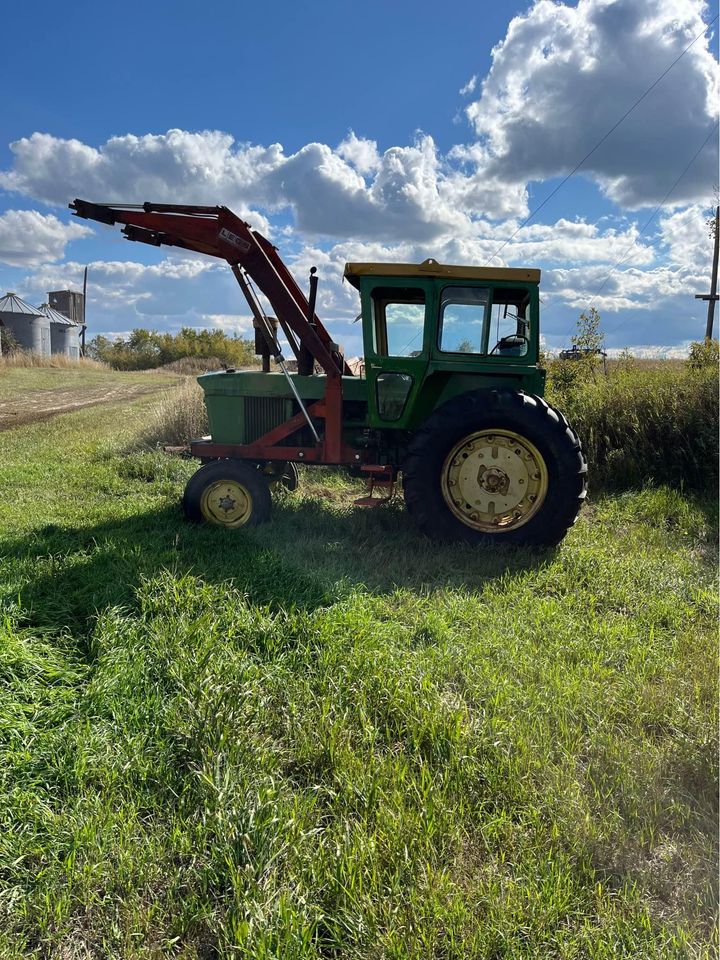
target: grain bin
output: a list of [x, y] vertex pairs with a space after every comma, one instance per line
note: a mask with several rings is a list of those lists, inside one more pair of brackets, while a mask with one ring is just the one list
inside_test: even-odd
[[49, 356], [51, 351], [50, 320], [36, 308], [26, 303], [13, 292], [8, 292], [4, 297], [0, 298], [0, 321], [21, 348], [38, 354], [42, 356]]
[[64, 315], [51, 307], [47, 302], [39, 306], [39, 311], [48, 318], [50, 325], [50, 339], [52, 355], [61, 354], [74, 359], [79, 359], [79, 327]]

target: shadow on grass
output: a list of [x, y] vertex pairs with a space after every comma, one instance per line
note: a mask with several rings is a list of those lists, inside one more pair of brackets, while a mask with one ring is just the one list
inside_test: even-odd
[[188, 525], [176, 504], [91, 526], [74, 528], [49, 525], [4, 545], [3, 555], [19, 564], [20, 601], [30, 625], [51, 630], [90, 631], [97, 612], [114, 605], [135, 607], [138, 582], [167, 568], [177, 575], [192, 574], [209, 583], [232, 582], [253, 604], [310, 610], [333, 603], [356, 589], [385, 594], [401, 587], [425, 594], [447, 587], [480, 590], [485, 582], [548, 563], [554, 554], [507, 548], [484, 550], [468, 546], [433, 543], [416, 532], [403, 508], [396, 504], [376, 510], [332, 509], [320, 499], [310, 500], [286, 496], [275, 503], [272, 523], [247, 531], [230, 531], [203, 525]]

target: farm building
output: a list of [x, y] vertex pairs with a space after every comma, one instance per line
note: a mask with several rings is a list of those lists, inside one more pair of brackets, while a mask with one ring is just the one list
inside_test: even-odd
[[8, 292], [0, 301], [0, 322], [8, 331], [22, 349], [28, 350], [43, 356], [49, 356], [51, 352], [50, 319], [39, 310], [28, 304], [12, 292]]
[[[21, 348], [43, 356], [54, 354], [60, 354], [75, 358], [80, 357], [80, 338], [81, 324], [75, 322], [71, 314], [76, 313], [81, 309], [82, 294], [77, 294], [70, 291], [63, 291], [52, 294], [61, 304], [69, 308], [67, 312], [61, 309], [56, 309], [48, 302], [37, 308], [28, 304], [11, 291], [0, 299], [0, 326], [4, 327]], [[60, 297], [61, 292], [68, 295], [65, 299]]]
[[51, 307], [48, 303], [44, 303], [38, 309], [50, 320], [50, 341], [52, 354], [62, 354], [75, 359], [80, 356], [80, 343], [79, 338], [80, 326], [64, 315]]

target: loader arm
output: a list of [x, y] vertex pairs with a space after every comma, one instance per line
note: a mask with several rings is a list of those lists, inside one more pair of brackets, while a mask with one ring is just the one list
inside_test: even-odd
[[97, 204], [76, 198], [69, 206], [76, 216], [111, 225], [124, 224], [122, 232], [127, 239], [157, 246], [174, 246], [226, 260], [230, 266], [254, 314], [258, 312], [258, 301], [253, 295], [251, 280], [268, 300], [296, 358], [304, 348], [331, 380], [353, 374], [318, 317], [310, 309], [310, 304], [275, 248], [267, 239], [225, 207], [145, 203], [141, 205]]

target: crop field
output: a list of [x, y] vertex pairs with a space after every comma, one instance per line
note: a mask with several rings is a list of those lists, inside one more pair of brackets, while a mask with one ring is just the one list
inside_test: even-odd
[[[546, 552], [433, 545], [414, 531], [401, 502], [370, 512], [351, 507], [358, 483], [337, 470], [304, 471], [299, 491], [275, 496], [273, 523], [245, 532], [189, 526], [180, 515], [179, 499], [195, 464], [139, 445], [155, 414], [157, 374], [105, 374], [105, 402], [0, 432], [0, 957], [68, 960], [150, 958], [281, 960], [503, 960], [715, 957], [717, 899], [717, 509], [709, 497], [657, 484], [592, 494], [577, 524], [558, 549]], [[0, 385], [20, 403], [23, 391], [79, 389], [83, 371], [8, 371]], [[150, 393], [115, 393], [135, 384]]]

